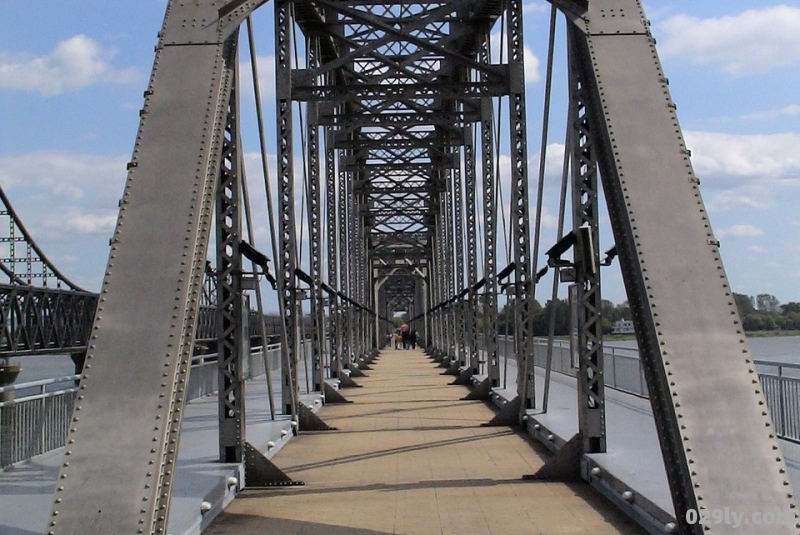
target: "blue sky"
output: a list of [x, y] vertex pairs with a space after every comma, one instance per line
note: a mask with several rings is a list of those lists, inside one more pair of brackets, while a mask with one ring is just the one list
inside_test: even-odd
[[[57, 2], [37, 0], [4, 0], [0, 6], [0, 182], [35, 238], [62, 271], [89, 290], [99, 289], [113, 226], [138, 123], [138, 112], [153, 60], [153, 50], [165, 7], [164, 0], [115, 1], [75, 0]], [[645, 4], [684, 132], [693, 154], [694, 164], [734, 291], [747, 294], [772, 293], [782, 302], [800, 301], [800, 149], [800, 91], [800, 2], [775, 3], [763, 0], [716, 2], [649, 0]], [[529, 149], [534, 190], [541, 115], [549, 4], [539, 0], [526, 5], [526, 25]], [[563, 136], [565, 66], [562, 54], [556, 61], [556, 86], [550, 142], [548, 177], [557, 175]], [[269, 79], [273, 41], [271, 4], [256, 13], [259, 63], [264, 84]], [[549, 181], [541, 247], [546, 248], [555, 241], [554, 214], [558, 213], [550, 198], [559, 185]], [[258, 200], [257, 140], [250, 135], [245, 140], [252, 195]], [[616, 268], [610, 268], [604, 284], [604, 297], [620, 303], [626, 299]], [[261, 248], [268, 251], [266, 219], [261, 209], [254, 228]], [[252, 130], [252, 92], [244, 89], [243, 107]], [[549, 296], [549, 283], [536, 290], [539, 301]], [[600, 247], [611, 247], [607, 232]]]

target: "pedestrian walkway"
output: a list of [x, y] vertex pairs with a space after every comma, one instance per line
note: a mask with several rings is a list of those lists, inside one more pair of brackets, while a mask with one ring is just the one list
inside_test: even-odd
[[641, 534], [645, 532], [584, 483], [522, 482], [521, 475], [534, 473], [550, 454], [526, 435], [506, 427], [481, 427], [481, 423], [489, 421], [494, 413], [484, 402], [459, 400], [468, 392], [463, 386], [446, 386], [453, 376], [445, 376], [421, 351], [384, 350], [367, 377], [358, 379], [363, 388], [342, 391], [353, 404], [324, 406], [319, 413], [328, 425], [339, 427], [337, 431], [305, 433], [290, 441], [272, 460], [294, 479], [304, 481], [307, 486], [243, 491], [204, 533], [211, 535], [235, 535], [249, 533], [292, 535], [450, 534], [455, 535], [486, 534], [518, 535], [549, 534]]

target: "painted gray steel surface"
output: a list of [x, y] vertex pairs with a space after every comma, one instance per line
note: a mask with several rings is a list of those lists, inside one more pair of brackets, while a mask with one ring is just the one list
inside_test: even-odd
[[[640, 6], [636, 0], [592, 1], [585, 20], [577, 19], [575, 29], [586, 37], [572, 36], [581, 46], [575, 53], [588, 72], [593, 72], [591, 116], [606, 131], [600, 163], [614, 233], [636, 328], [647, 382], [678, 518], [684, 533], [700, 533], [702, 527], [685, 523], [687, 509], [728, 509], [747, 513], [770, 511], [790, 512], [795, 506], [785, 467], [719, 255], [718, 244], [713, 235], [656, 51]], [[795, 527], [772, 525], [769, 533], [796, 533]], [[733, 526], [711, 525], [708, 533], [727, 533]], [[763, 526], [747, 525], [739, 533], [763, 533]]]
[[169, 504], [169, 484], [173, 476], [186, 379], [192, 347], [203, 272], [232, 73], [231, 53], [217, 24], [218, 1], [189, 6], [170, 1], [162, 31], [126, 183], [87, 356], [87, 360], [46, 533], [157, 533], [165, 531]]

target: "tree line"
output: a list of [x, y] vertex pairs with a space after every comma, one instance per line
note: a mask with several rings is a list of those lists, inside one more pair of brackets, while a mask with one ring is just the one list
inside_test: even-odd
[[[543, 306], [537, 301], [532, 302], [532, 328], [534, 336], [548, 336], [551, 314], [555, 313], [554, 326], [554, 335], [559, 336], [565, 336], [569, 334], [572, 327], [571, 313], [569, 301], [558, 299], [554, 301], [550, 300]], [[613, 324], [619, 320], [631, 320], [631, 312], [627, 302], [618, 305], [608, 300], [602, 300], [601, 308], [602, 314], [601, 326], [604, 334], [610, 334], [613, 330]], [[514, 313], [512, 304], [506, 304], [498, 315], [498, 334], [514, 335]]]
[[[735, 300], [745, 331], [751, 332], [762, 331], [800, 331], [800, 302], [791, 302], [783, 304], [774, 296], [769, 294], [760, 294], [756, 296], [734, 293]], [[554, 333], [557, 337], [570, 334], [571, 324], [570, 306], [567, 300], [558, 299], [554, 301], [548, 301], [543, 307], [537, 300], [532, 303], [533, 336], [548, 336], [551, 312], [555, 311]], [[601, 308], [602, 314], [602, 329], [604, 334], [612, 333], [614, 324], [619, 320], [631, 320], [631, 312], [627, 302], [617, 304], [603, 299]], [[498, 334], [514, 335], [513, 307], [510, 303], [505, 305], [498, 315]], [[483, 319], [478, 319], [480, 325]]]
[[743, 294], [733, 293], [735, 300], [745, 331], [789, 331], [800, 330], [800, 302], [790, 302], [783, 304], [774, 296], [769, 294], [760, 294], [754, 297]]

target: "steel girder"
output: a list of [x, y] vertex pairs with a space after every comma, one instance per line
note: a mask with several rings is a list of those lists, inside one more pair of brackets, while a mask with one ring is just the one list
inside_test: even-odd
[[[494, 106], [491, 96], [484, 96], [481, 100], [481, 129], [482, 196], [484, 223], [484, 260], [483, 273], [486, 283], [482, 306], [483, 322], [484, 348], [486, 353], [486, 372], [492, 388], [500, 387], [500, 370], [497, 349], [497, 267], [496, 263], [497, 245], [497, 204], [495, 166], [495, 155]], [[488, 30], [480, 36], [480, 49], [479, 56], [482, 63], [487, 64], [491, 62], [490, 35]]]
[[0, 226], [4, 231], [0, 233], [0, 270], [8, 279], [8, 284], [0, 284], [0, 356], [78, 351], [86, 349], [98, 299], [98, 295], [87, 292], [68, 279], [46, 256], [30, 235], [2, 189], [0, 187]]
[[279, 287], [281, 310], [284, 320], [284, 337], [282, 341], [283, 368], [282, 385], [282, 401], [285, 414], [297, 415], [297, 396], [298, 303], [296, 283], [297, 249], [295, 226], [293, 151], [293, 114], [291, 92], [291, 63], [293, 55], [292, 42], [292, 2], [288, 0], [276, 0], [275, 5], [275, 46], [277, 149], [277, 169], [279, 217], [278, 232], [278, 248], [280, 268]]
[[[686, 511], [730, 508], [747, 516], [766, 511], [798, 515], [783, 461], [719, 252], [719, 244], [712, 231], [661, 66], [647, 21], [638, 0], [591, 0], [587, 8], [576, 1], [555, 1], [573, 22], [568, 27], [572, 59], [585, 80], [586, 117], [591, 126], [612, 227], [635, 326], [643, 367], [681, 534], [727, 533], [730, 526], [689, 524]], [[770, 534], [797, 533], [796, 525], [771, 525]], [[736, 532], [762, 534], [762, 526], [742, 525]]]
[[24, 286], [13, 284], [0, 284], [0, 357], [15, 355], [50, 353], [60, 353], [84, 350], [87, 346], [99, 296], [90, 293], [43, 287]]
[[518, 395], [520, 399], [520, 423], [526, 409], [534, 406], [534, 397], [535, 378], [533, 361], [532, 308], [535, 287], [532, 278], [532, 262], [531, 258], [528, 173], [525, 85], [524, 77], [523, 0], [509, 0], [506, 19], [509, 61], [509, 79], [510, 83], [509, 104], [511, 179], [511, 220], [515, 281], [514, 301], [515, 323], [515, 352], [519, 369], [524, 372], [517, 375]]
[[[242, 259], [239, 250], [239, 243], [242, 236], [241, 187], [243, 176], [243, 166], [238, 126], [239, 118], [239, 105], [234, 74], [221, 152], [215, 207], [217, 299], [216, 307], [217, 323], [218, 382], [219, 462], [241, 462], [244, 456], [245, 432], [244, 428], [245, 400], [243, 361], [245, 352], [244, 313], [242, 290]], [[232, 62], [237, 63], [235, 55]]]
[[[454, 294], [461, 291], [464, 286], [464, 259], [463, 220], [462, 177], [459, 166], [452, 171], [452, 196], [453, 220], [452, 231], [454, 238], [454, 259], [455, 265], [453, 270], [454, 278], [452, 287]], [[465, 343], [467, 332], [465, 305], [463, 301], [459, 301], [454, 311], [455, 323], [456, 353], [460, 366], [466, 366], [466, 348]]]
[[[336, 160], [336, 154], [332, 138], [333, 132], [328, 131], [324, 137], [325, 165], [326, 232], [327, 254], [327, 279], [331, 285], [338, 285], [338, 275], [339, 271], [338, 260], [339, 241], [337, 229], [336, 179], [337, 175]], [[341, 336], [340, 327], [337, 320], [340, 314], [338, 296], [330, 295], [328, 299], [328, 312], [329, 316], [328, 335], [330, 356], [329, 356], [331, 376], [338, 378], [341, 372]]]
[[[307, 104], [306, 147], [307, 190], [306, 194], [309, 222], [309, 258], [310, 276], [312, 280], [310, 291], [310, 311], [312, 319], [311, 347], [312, 357], [312, 373], [313, 391], [322, 393], [325, 376], [324, 357], [324, 313], [321, 284], [322, 278], [322, 213], [320, 155], [320, 129], [318, 123], [318, 103], [311, 102]], [[318, 65], [321, 48], [318, 39], [313, 36], [306, 41], [306, 62], [312, 69]]]
[[580, 72], [580, 65], [574, 62], [570, 65], [570, 103], [569, 122], [571, 146], [567, 149], [571, 152], [573, 232], [577, 239], [574, 255], [576, 292], [577, 338], [579, 361], [578, 379], [579, 401], [579, 428], [585, 453], [601, 453], [606, 451], [605, 410], [601, 313], [598, 196], [599, 184], [595, 134], [592, 124], [587, 115], [586, 104], [587, 79], [585, 73]]
[[466, 241], [467, 281], [469, 291], [467, 308], [467, 331], [469, 338], [469, 364], [472, 374], [479, 374], [478, 334], [477, 323], [478, 298], [474, 288], [477, 281], [477, 236], [476, 213], [476, 166], [474, 140], [474, 127], [470, 126], [467, 142], [464, 147], [464, 181], [465, 203]]
[[65, 456], [60, 472], [46, 533], [166, 533], [171, 484], [175, 471], [184, 394], [202, 291], [202, 281], [234, 71], [235, 44], [230, 38], [244, 17], [261, 2], [206, 2], [169, 2], [159, 41], [125, 188], [86, 357], [86, 365], [68, 435]]

